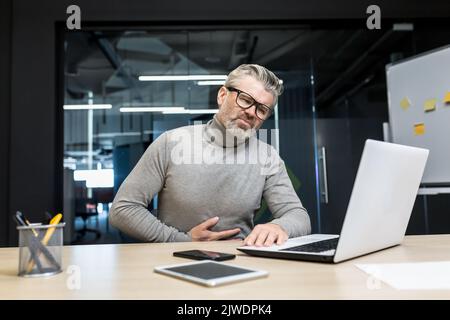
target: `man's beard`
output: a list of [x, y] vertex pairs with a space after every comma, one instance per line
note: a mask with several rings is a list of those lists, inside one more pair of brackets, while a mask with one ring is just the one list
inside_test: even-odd
[[241, 128], [232, 120], [228, 120], [225, 124], [227, 135], [231, 135], [237, 138], [239, 140], [238, 141], [247, 139], [254, 135], [257, 131], [253, 128], [250, 128], [246, 130]]

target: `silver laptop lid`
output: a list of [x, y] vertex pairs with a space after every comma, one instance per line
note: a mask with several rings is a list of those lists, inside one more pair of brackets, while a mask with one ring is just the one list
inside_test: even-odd
[[367, 140], [364, 149], [347, 210], [334, 260], [338, 262], [395, 245], [400, 244], [405, 234], [425, 166], [429, 151], [425, 149], [372, 140]]

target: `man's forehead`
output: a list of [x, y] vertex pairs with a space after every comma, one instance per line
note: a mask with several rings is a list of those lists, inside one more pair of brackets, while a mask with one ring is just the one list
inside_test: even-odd
[[236, 87], [241, 90], [249, 94], [259, 102], [270, 106], [273, 104], [274, 100], [273, 94], [269, 91], [267, 91], [264, 85], [260, 80], [256, 79], [251, 76], [243, 76], [243, 77], [236, 79]]

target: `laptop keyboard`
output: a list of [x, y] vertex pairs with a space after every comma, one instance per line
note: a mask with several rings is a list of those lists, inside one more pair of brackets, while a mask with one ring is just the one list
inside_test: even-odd
[[339, 238], [332, 238], [334, 239], [329, 239], [315, 242], [298, 246], [282, 249], [282, 251], [308, 252], [317, 253], [336, 249], [338, 241]]

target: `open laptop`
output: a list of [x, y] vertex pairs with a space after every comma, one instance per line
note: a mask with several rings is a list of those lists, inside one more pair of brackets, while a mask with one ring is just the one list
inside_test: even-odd
[[316, 234], [289, 239], [282, 246], [275, 245], [268, 247], [244, 246], [237, 249], [250, 255], [275, 258], [279, 258], [336, 263], [400, 244], [405, 234], [417, 193], [422, 177], [429, 151], [425, 149], [372, 140], [366, 141], [342, 228], [340, 235]]

